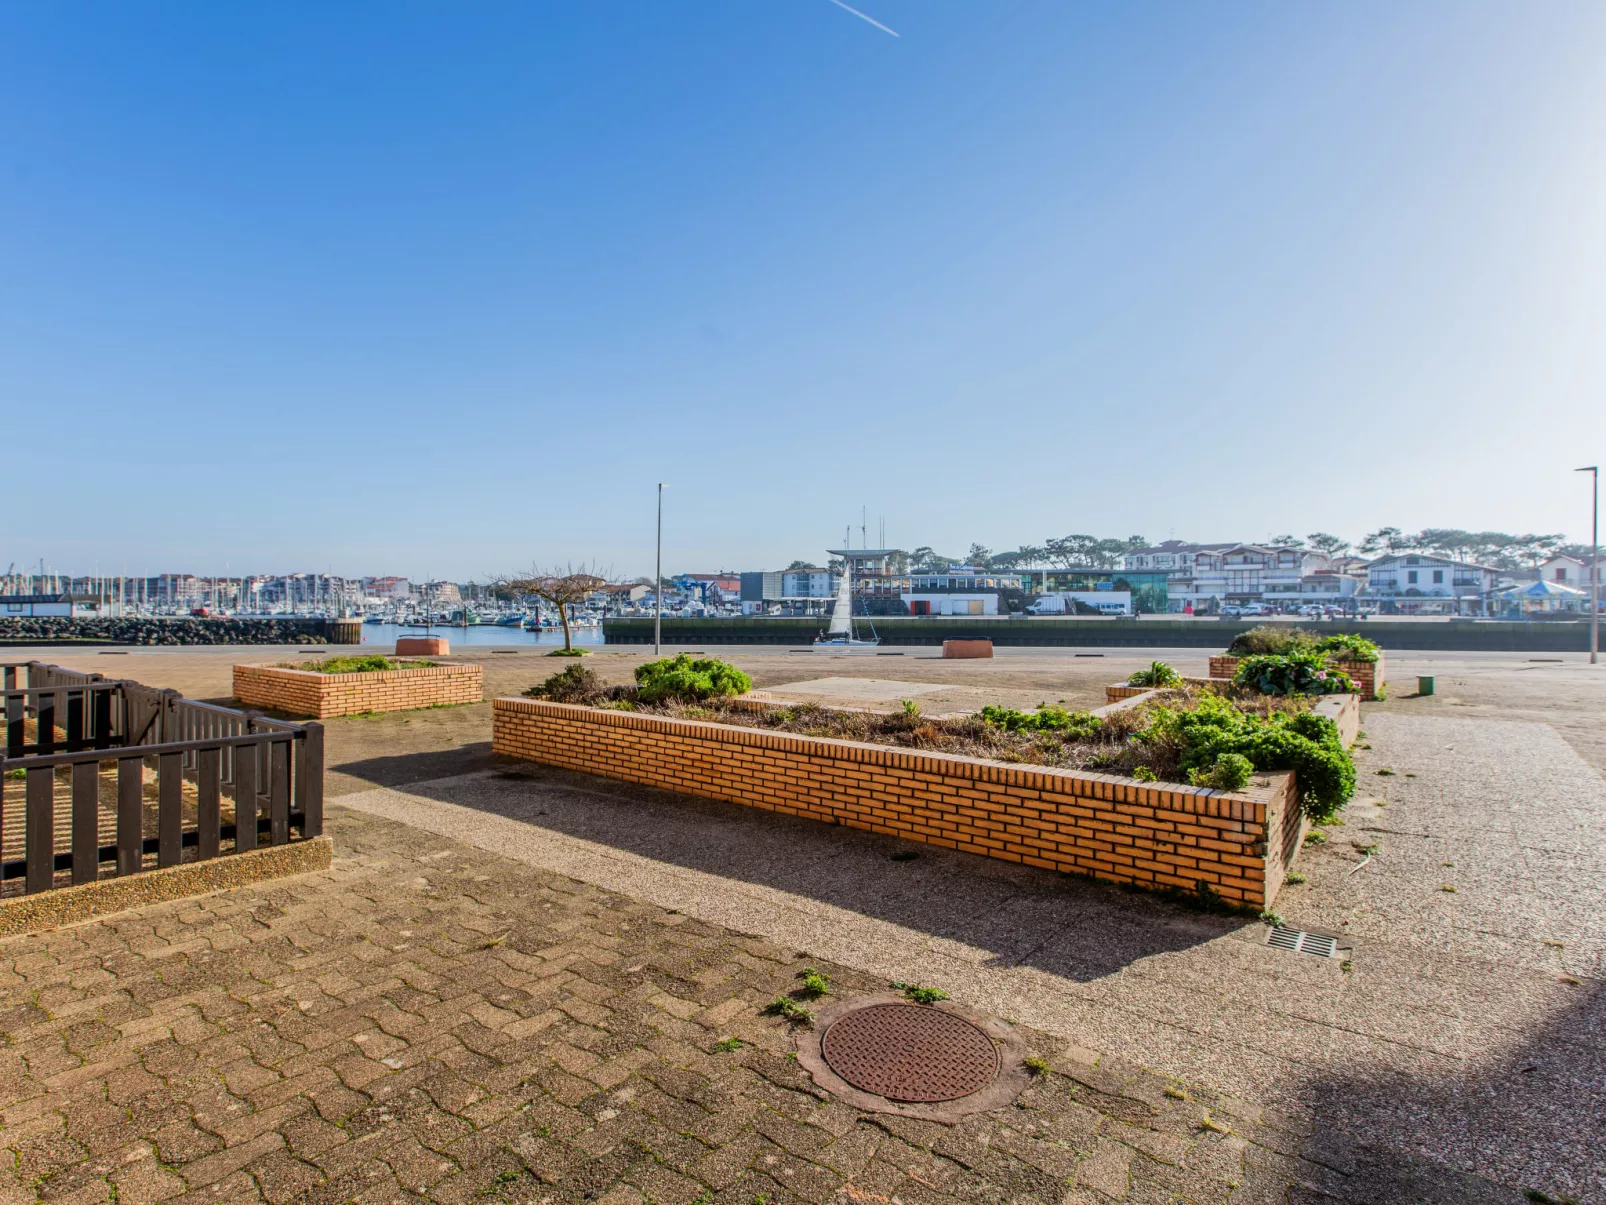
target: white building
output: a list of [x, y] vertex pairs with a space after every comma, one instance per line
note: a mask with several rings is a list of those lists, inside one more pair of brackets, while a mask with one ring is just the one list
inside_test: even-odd
[[1483, 611], [1500, 573], [1495, 569], [1423, 553], [1406, 553], [1382, 557], [1368, 564], [1366, 594], [1368, 598], [1392, 603], [1402, 611], [1464, 614]]
[[[1540, 569], [1540, 579], [1587, 591], [1590, 587], [1590, 565], [1588, 560], [1565, 555], [1556, 555], [1544, 562]], [[1606, 565], [1600, 565], [1596, 570], [1598, 582], [1606, 588]]]
[[944, 592], [940, 593], [906, 593], [902, 596], [911, 615], [960, 615], [981, 616], [998, 614], [998, 593], [994, 591], [974, 594]]
[[1230, 542], [1217, 544], [1200, 544], [1168, 539], [1159, 545], [1131, 550], [1124, 555], [1122, 568], [1130, 571], [1180, 573], [1190, 572], [1193, 568], [1195, 557], [1202, 553], [1220, 552], [1238, 546]]
[[1193, 547], [1188, 553], [1190, 566], [1172, 571], [1167, 582], [1170, 610], [1210, 611], [1223, 604], [1263, 603], [1293, 607], [1313, 600], [1304, 594], [1340, 593], [1323, 589], [1322, 574], [1331, 574], [1331, 559], [1326, 553], [1306, 548], [1236, 544]]

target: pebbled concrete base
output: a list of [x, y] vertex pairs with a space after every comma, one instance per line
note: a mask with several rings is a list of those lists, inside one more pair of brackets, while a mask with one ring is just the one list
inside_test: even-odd
[[217, 891], [281, 877], [328, 869], [332, 860], [332, 843], [327, 836], [203, 861], [0, 900], [0, 937], [9, 937], [78, 922], [149, 904]]

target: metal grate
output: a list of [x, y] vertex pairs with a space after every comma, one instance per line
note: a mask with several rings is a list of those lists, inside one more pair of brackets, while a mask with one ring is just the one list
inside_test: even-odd
[[1296, 952], [1301, 952], [1324, 958], [1332, 958], [1338, 950], [1337, 940], [1332, 937], [1315, 934], [1283, 926], [1276, 926], [1272, 931], [1268, 939], [1268, 944], [1275, 948]]
[[850, 1012], [830, 1025], [822, 1039], [822, 1054], [829, 1068], [857, 1089], [900, 1102], [943, 1102], [970, 1095], [989, 1085], [999, 1073], [999, 1059], [991, 1039], [971, 1022], [937, 1009], [901, 1004], [881, 1004]]

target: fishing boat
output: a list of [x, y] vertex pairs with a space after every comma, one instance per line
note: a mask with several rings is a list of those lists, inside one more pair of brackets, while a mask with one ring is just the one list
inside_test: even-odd
[[513, 614], [505, 614], [498, 617], [495, 622], [496, 626], [523, 628], [525, 624], [525, 616], [521, 613], [515, 613]]
[[881, 643], [867, 617], [871, 636], [867, 639], [855, 638], [853, 626], [852, 607], [853, 561], [847, 557], [841, 578], [834, 608], [825, 634], [817, 636], [813, 644], [814, 651], [829, 653], [874, 653]]

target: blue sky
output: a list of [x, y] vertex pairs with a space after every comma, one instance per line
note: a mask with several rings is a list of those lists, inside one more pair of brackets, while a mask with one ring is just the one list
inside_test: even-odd
[[117, 572], [328, 569], [469, 577], [539, 563], [596, 558], [622, 575], [651, 571], [655, 483], [667, 480], [666, 569], [758, 568], [819, 555], [865, 507], [896, 546], [1004, 547], [1070, 532], [1222, 539], [1397, 525], [1587, 532], [1587, 479], [1568, 470], [1606, 454], [1606, 12], [1600, 3], [1105, 4], [992, 0], [865, 0], [895, 39], [826, 0], [600, 0], [596, 3], [299, 5], [13, 3], [0, 7], [0, 426], [8, 472], [0, 559]]

